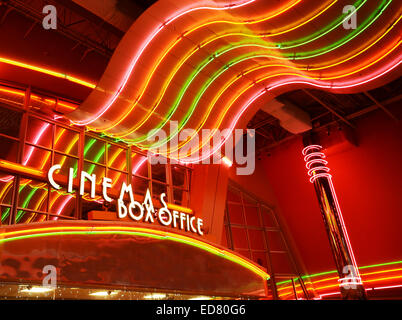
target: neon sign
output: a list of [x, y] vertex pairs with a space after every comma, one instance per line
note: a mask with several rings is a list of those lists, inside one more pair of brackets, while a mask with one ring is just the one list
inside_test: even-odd
[[[154, 223], [156, 221], [163, 226], [176, 228], [187, 232], [191, 232], [202, 236], [204, 234], [202, 229], [203, 225], [203, 220], [187, 212], [180, 211], [180, 206], [174, 206], [176, 210], [170, 210], [168, 205], [165, 200], [166, 194], [162, 193], [160, 196], [160, 201], [163, 206], [157, 210], [154, 206], [150, 192], [148, 188], [142, 203], [135, 199], [131, 183], [127, 185], [124, 181], [120, 188], [119, 198], [117, 200], [117, 208], [118, 218], [123, 219], [128, 217], [137, 222], [141, 222]], [[81, 171], [81, 176], [79, 186], [79, 194], [84, 196], [85, 182], [87, 179], [90, 183], [90, 198], [95, 198], [96, 177], [95, 173], [91, 175], [84, 171]], [[108, 189], [112, 188], [113, 182], [111, 178], [103, 177], [101, 182], [103, 199], [108, 202], [114, 201], [108, 194]], [[56, 164], [51, 167], [48, 172], [48, 180], [52, 187], [58, 190], [62, 188], [54, 179], [54, 173], [62, 168], [60, 164]], [[67, 187], [67, 192], [73, 193], [73, 182], [74, 168], [69, 168]], [[129, 202], [124, 201], [124, 196], [128, 194]]]

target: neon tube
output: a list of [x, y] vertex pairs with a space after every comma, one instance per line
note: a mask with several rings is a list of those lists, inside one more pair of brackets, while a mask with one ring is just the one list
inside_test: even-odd
[[[345, 77], [359, 72], [370, 67], [373, 63], [368, 64], [366, 63], [361, 68], [349, 73], [343, 74], [339, 76], [325, 77], [327, 78], [320, 77], [315, 78], [322, 80], [320, 81], [334, 79], [339, 77]], [[314, 77], [305, 76], [293, 73], [283, 73], [281, 74], [277, 74], [265, 77], [262, 78], [253, 82], [247, 89], [252, 88], [255, 84], [263, 81], [274, 76], [276, 77], [284, 75], [293, 75], [298, 76], [303, 78], [314, 79]], [[145, 146], [141, 145], [141, 148], [153, 148], [158, 147], [170, 140], [168, 138], [161, 141], [158, 141], [158, 143], [151, 146], [149, 145]], [[399, 46], [400, 42], [391, 49], [392, 50], [387, 51], [386, 55], [390, 54], [394, 50]], [[174, 135], [176, 135], [180, 129], [185, 125], [186, 119], [183, 125], [181, 122], [180, 126], [175, 131]], [[159, 128], [166, 124], [170, 117], [169, 117], [161, 124], [156, 127]], [[193, 105], [190, 111], [191, 113], [186, 115], [187, 120], [194, 110], [195, 106]], [[127, 141], [142, 141], [138, 138], [133, 140], [128, 139]], [[148, 138], [148, 136], [145, 136], [141, 139], [144, 140]], [[242, 93], [246, 91], [245, 89]], [[250, 72], [252, 71], [247, 71]]]
[[[354, 72], [347, 74], [349, 75], [353, 73], [356, 73], [362, 70], [363, 69], [367, 68], [373, 64], [374, 64], [374, 62], [370, 64], [366, 64], [363, 68], [356, 70]], [[399, 43], [393, 48], [393, 49], [388, 51], [387, 54], [391, 53], [394, 49], [398, 47]], [[335, 77], [328, 77], [330, 78], [326, 78], [329, 79], [331, 79]], [[376, 60], [377, 61], [380, 59]]]
[[[210, 24], [221, 23], [231, 23], [226, 21], [213, 21], [213, 22], [201, 25], [186, 32], [183, 36], [179, 38], [166, 50], [152, 70], [145, 83], [141, 92], [135, 101], [124, 114], [117, 122], [111, 126], [102, 127], [98, 128], [91, 128], [95, 131], [102, 131], [109, 130], [121, 123], [132, 111], [144, 94], [152, 77], [163, 60], [168, 54], [183, 38], [185, 36], [202, 27]], [[208, 41], [200, 45], [194, 47], [186, 57], [182, 59], [178, 66], [176, 66], [175, 70], [178, 71], [179, 69], [192, 55], [194, 53], [213, 41], [217, 40], [221, 37], [225, 37], [228, 35], [223, 35], [218, 37], [214, 37]], [[265, 21], [275, 17], [280, 13], [282, 13], [288, 10], [301, 1], [299, 0], [294, 2], [289, 6], [284, 9], [278, 13], [267, 17], [261, 20], [256, 21], [251, 23], [255, 23]], [[130, 133], [131, 132], [138, 129], [149, 117], [149, 116], [140, 121], [140, 123], [133, 128], [129, 129]], [[169, 77], [168, 83], [172, 80], [174, 74]], [[161, 95], [157, 104], [158, 105], [162, 97]], [[166, 90], [167, 86], [163, 90], [163, 95]], [[120, 135], [114, 135], [117, 136], [124, 136], [125, 134]], [[154, 111], [157, 106], [153, 108]]]
[[59, 78], [65, 79], [71, 82], [94, 89], [96, 86], [95, 84], [88, 82], [78, 78], [54, 71], [44, 68], [17, 61], [3, 57], [0, 57], [0, 62], [3, 63], [23, 68], [42, 73]]
[[236, 3], [229, 6], [221, 7], [202, 7], [189, 9], [184, 11], [169, 19], [156, 30], [150, 36], [133, 59], [122, 80], [119, 85], [119, 89], [115, 93], [111, 99], [101, 109], [101, 111], [89, 120], [79, 121], [71, 121], [75, 124], [80, 125], [87, 125], [92, 122], [96, 120], [106, 112], [109, 108], [115, 101], [120, 93], [126, 85], [130, 75], [136, 64], [138, 60], [149, 44], [159, 33], [163, 29], [168, 25], [177, 19], [186, 14], [199, 10], [206, 10], [204, 9], [213, 10], [219, 10], [234, 9], [239, 8], [246, 5], [254, 2], [256, 0], [248, 0], [250, 1], [240, 2]]
[[[325, 89], [348, 89], [353, 87], [360, 86], [363, 84], [374, 81], [378, 78], [383, 76], [396, 68], [400, 65], [402, 61], [400, 59], [398, 62], [392, 63], [390, 67], [380, 73], [376, 75], [369, 75], [367, 80], [355, 80], [357, 82], [346, 85], [322, 85], [311, 82], [303, 81], [290, 80], [279, 83], [272, 86], [261, 91], [252, 97], [242, 108], [237, 114], [232, 122], [229, 129], [233, 131], [236, 124], [242, 115], [245, 111], [253, 102], [259, 98], [264, 94], [286, 85], [286, 86], [296, 84], [308, 85], [314, 87]], [[228, 134], [209, 154], [201, 156], [195, 159], [180, 159], [184, 163], [196, 163], [203, 160], [207, 158], [219, 150], [227, 140], [230, 136]]]
[[[128, 111], [125, 112], [124, 116], [120, 118], [117, 122], [111, 126], [107, 127], [94, 128], [92, 129], [96, 131], [109, 130], [116, 126], [127, 117], [134, 107], [142, 97], [150, 81], [150, 80], [156, 69], [164, 58], [170, 51], [182, 38], [180, 38], [172, 45], [168, 49], [159, 60], [157, 64], [152, 71], [150, 75], [147, 79], [146, 83], [140, 95], [136, 98], [136, 103], [131, 106]], [[193, 53], [201, 49], [205, 45], [222, 37], [229, 36], [224, 34], [223, 36], [214, 37], [205, 43], [201, 45], [195, 46], [188, 56], [184, 58], [176, 69], [176, 72]], [[127, 135], [136, 130], [150, 117], [148, 116], [140, 122], [140, 124], [130, 129], [122, 134], [116, 135], [112, 135], [114, 136], [121, 137]], [[252, 44], [256, 47], [261, 47], [265, 49], [273, 49], [278, 48], [278, 44], [271, 47], [264, 45]], [[229, 50], [231, 50], [242, 47], [242, 44], [237, 46], [229, 46]], [[344, 21], [341, 19], [336, 19], [336, 26], [337, 26]], [[351, 35], [348, 35], [349, 40], [345, 42], [341, 41], [341, 45], [343, 45], [347, 42], [351, 40]], [[197, 68], [196, 72], [193, 78], [200, 72], [202, 68]], [[365, 21], [370, 21], [370, 24], [374, 22], [377, 19], [369, 19]], [[361, 33], [367, 26], [365, 28], [359, 27], [358, 32]], [[217, 57], [225, 52], [222, 52], [218, 54], [216, 53], [212, 56]], [[156, 106], [153, 109], [154, 111], [157, 106], [162, 98], [160, 96]], [[368, 0], [363, 0], [363, 1], [358, 8], [359, 8]], [[173, 74], [168, 81], [169, 83], [173, 76]], [[326, 53], [330, 51], [330, 49], [326, 49]], [[141, 142], [141, 139], [133, 141]], [[309, 58], [308, 56], [306, 57], [301, 57], [304, 59]], [[377, 17], [383, 12], [381, 10]], [[212, 61], [207, 59], [208, 63]], [[171, 115], [174, 113], [170, 112], [168, 113]], [[159, 129], [162, 125], [158, 125]], [[193, 30], [195, 29], [191, 29], [188, 33]], [[389, 4], [391, 0], [388, 0]], [[320, 33], [323, 33], [322, 29]], [[244, 36], [248, 36], [246, 33]], [[166, 91], [166, 87], [165, 89], [162, 91]], [[150, 110], [149, 114], [152, 112]], [[167, 121], [165, 119], [165, 124]], [[330, 46], [325, 47], [329, 48]], [[146, 138], [142, 138], [143, 140]], [[331, 49], [334, 50], [335, 48]]]
[[174, 233], [145, 228], [135, 227], [100, 227], [93, 226], [89, 227], [51, 227], [32, 229], [17, 231], [7, 232], [4, 238], [0, 238], [0, 243], [19, 240], [28, 239], [36, 237], [42, 237], [62, 235], [88, 235], [86, 236], [102, 234], [120, 234], [132, 236], [139, 236], [183, 243], [211, 253], [240, 265], [260, 276], [263, 280], [268, 280], [270, 276], [263, 270], [260, 267], [236, 254], [226, 250], [218, 248], [196, 239]]
[[[359, 270], [380, 267], [388, 266], [398, 264], [402, 264], [402, 260], [396, 260], [398, 261], [394, 261], [381, 263], [369, 265], [367, 265], [359, 267]], [[319, 277], [324, 275], [333, 274], [334, 274], [338, 271], [334, 270], [329, 270], [331, 271], [327, 271], [313, 274], [309, 275], [304, 275], [300, 278], [305, 279]], [[291, 283], [291, 280], [284, 280], [286, 281], [278, 282], [277, 285], [281, 285], [287, 283]]]

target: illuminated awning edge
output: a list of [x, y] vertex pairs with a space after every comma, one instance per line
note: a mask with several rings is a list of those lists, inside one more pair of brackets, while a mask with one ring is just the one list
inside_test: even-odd
[[197, 239], [174, 233], [150, 228], [145, 228], [132, 226], [96, 226], [93, 224], [90, 226], [68, 226], [68, 225], [56, 227], [43, 227], [44, 223], [39, 223], [34, 227], [30, 227], [22, 230], [6, 232], [9, 227], [1, 228], [0, 239], [0, 244], [7, 242], [33, 238], [36, 237], [42, 237], [62, 235], [84, 235], [115, 234], [122, 234], [132, 236], [136, 236], [160, 239], [161, 240], [167, 240], [181, 243], [198, 248], [242, 266], [265, 280], [270, 279], [270, 275], [261, 268], [249, 260], [238, 255], [228, 250], [219, 248], [209, 243]]

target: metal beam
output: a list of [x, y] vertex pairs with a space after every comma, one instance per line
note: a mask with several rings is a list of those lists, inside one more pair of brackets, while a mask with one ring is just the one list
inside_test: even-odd
[[302, 89], [302, 91], [306, 93], [308, 95], [325, 108], [336, 116], [341, 120], [351, 127], [354, 128], [355, 128], [355, 126], [343, 116], [341, 115], [331, 107], [329, 106], [320, 99], [305, 89]]
[[[375, 105], [370, 106], [358, 111], [348, 115], [346, 117], [347, 120], [351, 120], [375, 110], [379, 109], [379, 105], [373, 104]], [[271, 149], [281, 144], [282, 143], [292, 139], [298, 135], [291, 135], [279, 141], [264, 147], [257, 151], [263, 152], [267, 150]], [[402, 99], [402, 94], [396, 96], [386, 100], [385, 100], [379, 103], [383, 106], [384, 106], [397, 102]], [[334, 121], [332, 121], [328, 123], [313, 129], [311, 130], [315, 131], [318, 131], [326, 127], [336, 123], [338, 120]]]
[[[89, 38], [89, 37], [76, 32], [59, 22], [58, 27], [56, 31], [57, 32], [92, 49], [105, 57], [110, 58], [112, 54], [114, 49], [108, 47], [96, 41]], [[42, 24], [43, 14], [35, 10], [34, 8], [27, 6], [27, 4], [19, 0], [13, 0], [6, 3], [6, 5], [16, 11], [34, 21], [37, 23]]]
[[[380, 107], [376, 104], [373, 105], [356, 112], [351, 114], [346, 117], [349, 119], [353, 119], [357, 117], [372, 111], [377, 109]], [[401, 94], [392, 98], [385, 100], [381, 102], [381, 105], [384, 106], [394, 103], [402, 99], [402, 94]]]
[[278, 121], [278, 119], [270, 117], [268, 118], [263, 120], [259, 122], [254, 125], [253, 126], [254, 129], [257, 129], [266, 125], [269, 124], [271, 125]]
[[269, 141], [276, 141], [274, 137], [271, 135], [271, 137], [269, 137], [263, 133], [257, 130], [255, 130], [256, 134], [258, 134], [264, 138]]
[[389, 116], [397, 122], [400, 120], [395, 116], [383, 105], [374, 98], [370, 93], [365, 91], [364, 94], [373, 102], [374, 102], [377, 107], [381, 109]]

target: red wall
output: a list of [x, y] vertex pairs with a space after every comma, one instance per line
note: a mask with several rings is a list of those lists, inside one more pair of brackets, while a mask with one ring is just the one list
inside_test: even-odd
[[[333, 176], [333, 180], [357, 262], [359, 266], [402, 259], [402, 243], [401, 239], [402, 217], [402, 172], [400, 168], [402, 161], [402, 135], [401, 124], [394, 121], [379, 110], [355, 120], [358, 146], [349, 145], [341, 151], [332, 152], [327, 149], [327, 159]], [[261, 161], [268, 180], [272, 187], [282, 216], [287, 224], [309, 273], [332, 270], [334, 266], [315, 194], [312, 186], [308, 180], [301, 151], [303, 147], [299, 137], [271, 150], [271, 156], [265, 155]], [[395, 104], [391, 110], [401, 119], [402, 113]], [[325, 145], [325, 140], [321, 142]]]

